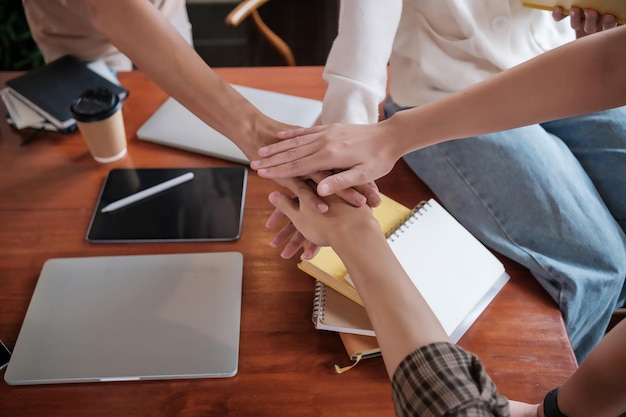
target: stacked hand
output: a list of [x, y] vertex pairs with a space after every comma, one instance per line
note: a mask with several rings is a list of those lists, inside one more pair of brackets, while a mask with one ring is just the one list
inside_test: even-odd
[[[260, 148], [258, 152], [262, 159], [250, 162], [251, 168], [257, 170], [259, 176], [272, 179], [314, 175], [314, 173], [321, 171], [332, 173], [324, 178], [317, 178], [317, 195], [326, 196], [355, 187], [369, 186], [373, 193], [366, 195], [369, 206], [377, 206], [380, 201], [374, 181], [390, 172], [400, 155], [394, 148], [394, 140], [389, 138], [390, 132], [385, 122], [372, 125], [342, 125], [334, 124], [279, 132], [278, 136], [284, 141]], [[365, 193], [368, 189], [356, 188]]]
[[[603, 15], [592, 9], [580, 9], [582, 8], [572, 6], [569, 11], [570, 23], [571, 27], [576, 31], [577, 37], [580, 37], [595, 33], [604, 30], [608, 30], [617, 26], [617, 19], [612, 15], [607, 14]], [[555, 7], [552, 14], [554, 20], [559, 21], [568, 16], [562, 7]]]

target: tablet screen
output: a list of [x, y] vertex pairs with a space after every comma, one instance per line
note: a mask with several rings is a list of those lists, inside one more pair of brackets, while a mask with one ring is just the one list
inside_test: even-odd
[[107, 175], [87, 232], [87, 240], [91, 242], [183, 241], [224, 241], [235, 240], [240, 238], [247, 176], [246, 167], [168, 168], [113, 169]]

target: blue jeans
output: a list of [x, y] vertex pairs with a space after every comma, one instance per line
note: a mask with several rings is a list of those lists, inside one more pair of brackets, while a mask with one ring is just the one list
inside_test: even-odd
[[[411, 168], [432, 190], [450, 212], [485, 245], [528, 268], [559, 306], [578, 360], [582, 361], [603, 336], [613, 311], [624, 303], [626, 292], [624, 285], [626, 272], [626, 107], [477, 137], [467, 140], [450, 141], [407, 154], [404, 158]], [[388, 116], [402, 109], [388, 99], [384, 109]]]

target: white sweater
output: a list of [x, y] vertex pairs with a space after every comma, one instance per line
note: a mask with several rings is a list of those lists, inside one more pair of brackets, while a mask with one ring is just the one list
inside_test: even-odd
[[394, 101], [401, 106], [415, 106], [427, 103], [476, 83], [575, 38], [575, 33], [569, 26], [569, 19], [556, 23], [549, 12], [525, 8], [519, 0], [342, 0], [338, 35], [333, 44], [324, 73], [328, 88], [324, 101], [323, 122], [373, 123], [378, 120], [378, 109], [387, 92], [387, 64], [389, 64], [389, 92]]

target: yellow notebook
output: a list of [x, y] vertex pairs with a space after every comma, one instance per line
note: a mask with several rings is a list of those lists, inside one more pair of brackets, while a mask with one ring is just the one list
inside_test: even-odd
[[[331, 247], [323, 247], [313, 259], [309, 260], [303, 260], [297, 265], [300, 269], [339, 292], [353, 301], [363, 305], [356, 290], [346, 278], [347, 271], [341, 260]], [[391, 230], [412, 212], [409, 208], [386, 196], [381, 194], [382, 201], [380, 205], [373, 209], [374, 215], [379, 222], [383, 231]]]
[[[373, 212], [387, 236], [387, 242], [412, 281], [424, 297], [453, 342], [457, 342], [509, 279], [501, 262], [435, 200], [431, 199], [419, 205], [412, 210], [383, 195], [383, 203]], [[340, 259], [331, 248], [324, 248], [313, 259], [301, 261], [297, 266], [304, 271], [354, 302], [363, 305], [356, 289], [347, 275], [347, 271]]]
[[522, 4], [527, 7], [536, 8], [551, 11], [558, 6], [562, 7], [568, 14], [571, 7], [587, 8], [594, 9], [603, 14], [610, 14], [615, 16], [620, 24], [626, 23], [626, 0], [529, 0], [527, 1], [523, 0]]

